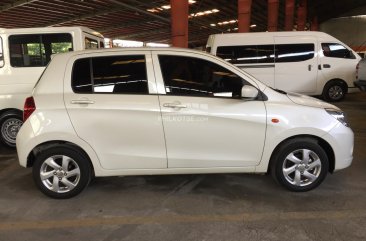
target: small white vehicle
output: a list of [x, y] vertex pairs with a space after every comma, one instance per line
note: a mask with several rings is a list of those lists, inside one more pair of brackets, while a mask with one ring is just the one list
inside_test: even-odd
[[357, 72], [355, 84], [361, 91], [366, 91], [366, 58], [362, 58], [364, 59], [361, 59], [357, 66], [356, 71]]
[[14, 147], [17, 132], [22, 124], [22, 111], [25, 98], [29, 96], [35, 84], [51, 58], [52, 54], [67, 52], [77, 50], [91, 49], [103, 47], [103, 36], [99, 33], [84, 27], [49, 27], [45, 28], [0, 29], [0, 128], [1, 132], [0, 139], [7, 146]]
[[352, 161], [354, 136], [342, 111], [335, 106], [313, 98], [274, 90], [228, 62], [209, 54], [186, 49], [166, 48], [161, 49], [133, 48], [73, 52], [55, 55], [43, 74], [30, 97], [25, 101], [24, 118], [25, 122], [19, 132], [16, 143], [20, 165], [24, 167], [33, 167], [33, 177], [40, 190], [50, 197], [67, 198], [77, 195], [87, 186], [92, 176], [97, 176], [212, 173], [262, 173], [271, 172], [278, 182], [293, 191], [308, 191], [319, 185], [329, 173], [348, 167]]
[[237, 33], [227, 34], [216, 34], [209, 37], [206, 48], [208, 52], [218, 56], [239, 67], [251, 74], [264, 83], [274, 88], [309, 95], [321, 95], [326, 101], [339, 101], [343, 99], [348, 91], [350, 93], [358, 90], [354, 85], [356, 74], [355, 68], [361, 57], [349, 47], [335, 38], [325, 33], [308, 31], [304, 32], [294, 32]]

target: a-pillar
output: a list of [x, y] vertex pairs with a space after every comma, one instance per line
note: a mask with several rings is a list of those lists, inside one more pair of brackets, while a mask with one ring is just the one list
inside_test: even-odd
[[317, 16], [314, 16], [311, 23], [311, 31], [319, 31], [319, 27], [318, 18]]
[[297, 14], [297, 30], [300, 31], [304, 31], [305, 29], [307, 18], [307, 0], [300, 0], [300, 3], [298, 7]]
[[278, 27], [278, 20], [279, 4], [279, 0], [268, 0], [268, 31], [270, 32], [277, 31]]
[[172, 40], [172, 44], [174, 47], [178, 47], [187, 48], [188, 46], [188, 0], [170, 0], [171, 6], [171, 28]]
[[252, 0], [238, 0], [238, 32], [248, 32], [250, 31], [251, 17], [251, 10]]
[[294, 26], [294, 18], [295, 4], [295, 0], [286, 0], [285, 7], [285, 31], [292, 31]]

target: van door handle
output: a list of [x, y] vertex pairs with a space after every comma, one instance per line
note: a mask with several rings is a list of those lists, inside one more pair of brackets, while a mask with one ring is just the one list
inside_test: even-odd
[[318, 66], [318, 70], [321, 70], [322, 68], [320, 63]]
[[308, 71], [311, 71], [312, 69], [312, 65], [310, 63], [308, 66]]
[[164, 103], [163, 106], [169, 108], [179, 109], [183, 108], [187, 108], [187, 105], [186, 105], [176, 102], [172, 103]]
[[81, 99], [77, 100], [73, 100], [72, 99], [71, 104], [94, 104], [95, 102], [91, 100], [84, 99]]
[[331, 65], [327, 64], [323, 64], [323, 68], [331, 68]]

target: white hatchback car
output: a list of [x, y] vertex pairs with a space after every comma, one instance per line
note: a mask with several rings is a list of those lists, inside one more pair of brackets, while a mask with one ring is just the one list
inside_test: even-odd
[[17, 148], [20, 164], [25, 167], [33, 167], [33, 175], [35, 182], [42, 192], [53, 198], [67, 198], [77, 195], [86, 187], [93, 176], [213, 173], [271, 173], [280, 184], [293, 191], [308, 191], [319, 185], [328, 173], [348, 167], [352, 161], [354, 136], [342, 111], [334, 106], [313, 98], [271, 89], [243, 71], [229, 63], [212, 55], [186, 49], [165, 48], [161, 49], [134, 48], [73, 52], [56, 55], [48, 66], [34, 89], [33, 96], [26, 100], [24, 111], [24, 123], [17, 137]]

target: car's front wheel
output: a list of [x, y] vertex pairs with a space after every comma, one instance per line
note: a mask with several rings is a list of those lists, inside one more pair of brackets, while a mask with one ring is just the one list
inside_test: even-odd
[[328, 172], [329, 161], [326, 153], [322, 147], [313, 139], [302, 138], [300, 139], [294, 139], [286, 142], [281, 145], [273, 156], [271, 162], [271, 174], [278, 182], [289, 190], [298, 192], [311, 190], [318, 186], [325, 178]]
[[36, 184], [43, 193], [50, 197], [60, 199], [70, 198], [77, 195], [89, 184], [91, 177], [91, 166], [88, 157], [83, 152], [72, 146], [64, 145], [50, 147], [42, 151], [36, 158], [33, 167], [33, 177]]

